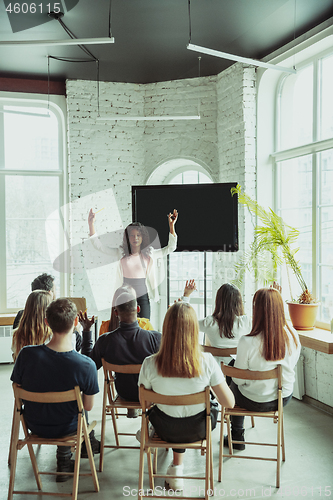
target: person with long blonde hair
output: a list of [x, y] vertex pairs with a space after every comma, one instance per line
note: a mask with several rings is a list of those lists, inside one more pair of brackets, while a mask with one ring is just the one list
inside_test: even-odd
[[[203, 391], [207, 386], [211, 387], [220, 403], [230, 407], [234, 407], [234, 397], [226, 383], [222, 371], [211, 354], [202, 352], [199, 342], [199, 326], [195, 311], [189, 304], [182, 302], [177, 302], [170, 307], [165, 316], [162, 332], [162, 339], [160, 349], [157, 353], [145, 359], [140, 372], [138, 384], [143, 384], [145, 388], [166, 395], [185, 395]], [[161, 438], [170, 442], [191, 442], [205, 438], [205, 405], [177, 406], [163, 405], [159, 404], [152, 407], [149, 418], [157, 433]], [[168, 469], [167, 474], [171, 476], [183, 476], [183, 454], [185, 450], [173, 449], [173, 460]], [[183, 478], [175, 478], [168, 478], [167, 485], [172, 489], [183, 490]], [[213, 428], [216, 420], [211, 422]]]
[[[280, 292], [276, 289], [271, 287], [257, 290], [253, 299], [253, 319], [251, 332], [240, 339], [238, 344], [235, 368], [263, 371], [274, 369], [279, 363], [282, 368], [282, 394], [284, 406], [289, 402], [292, 396], [295, 375], [294, 370], [300, 354], [300, 343], [297, 331], [286, 323], [283, 301]], [[277, 409], [277, 379], [263, 380], [244, 380], [233, 378], [230, 387], [234, 394], [237, 405], [253, 411], [272, 411]], [[244, 417], [234, 416], [231, 419], [233, 440], [244, 441]], [[234, 448], [241, 450], [245, 449], [245, 444], [233, 444]]]
[[43, 290], [34, 290], [28, 297], [25, 306], [19, 325], [13, 332], [12, 347], [14, 361], [15, 361], [21, 349], [26, 346], [31, 345], [39, 345], [44, 343], [49, 340], [52, 334], [51, 330], [47, 324], [45, 323], [46, 311], [47, 306], [52, 302], [53, 298], [49, 291]]

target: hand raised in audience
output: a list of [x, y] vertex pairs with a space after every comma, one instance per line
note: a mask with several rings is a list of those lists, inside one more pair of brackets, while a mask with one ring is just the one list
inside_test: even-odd
[[282, 291], [282, 287], [277, 283], [279, 282], [274, 281], [272, 285], [271, 284], [270, 288], [274, 288], [275, 289], [281, 293]]
[[89, 331], [94, 323], [95, 322], [94, 317], [93, 315], [91, 319], [88, 318], [86, 310], [85, 312], [79, 311], [78, 315], [79, 321], [83, 328], [83, 331]]
[[192, 280], [187, 280], [185, 286], [183, 295], [186, 297], [189, 297], [196, 289], [196, 284], [194, 279], [190, 279]]

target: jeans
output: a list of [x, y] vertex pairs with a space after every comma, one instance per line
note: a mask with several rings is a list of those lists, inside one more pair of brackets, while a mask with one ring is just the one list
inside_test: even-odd
[[[239, 390], [238, 386], [231, 380], [230, 388], [235, 396], [235, 401], [237, 405], [248, 410], [261, 412], [276, 411], [278, 408], [278, 399], [272, 401], [266, 402], [256, 402], [245, 397]], [[233, 429], [244, 429], [244, 416], [231, 416], [231, 423]], [[293, 395], [291, 394], [283, 399], [283, 407], [289, 402]]]

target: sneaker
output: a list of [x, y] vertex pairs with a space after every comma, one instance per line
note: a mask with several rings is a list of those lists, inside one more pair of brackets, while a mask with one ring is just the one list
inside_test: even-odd
[[[232, 429], [232, 440], [237, 441], [245, 441], [244, 432], [245, 434], [245, 429]], [[233, 450], [237, 450], [241, 451], [245, 450], [245, 444], [239, 443], [232, 443], [232, 446]], [[224, 436], [224, 447], [229, 447], [228, 438], [228, 436]]]
[[127, 418], [137, 418], [139, 415], [139, 411], [140, 410], [136, 409], [129, 408], [127, 411]]
[[[155, 430], [151, 423], [149, 421], [148, 426], [148, 430], [149, 438], [152, 438], [154, 436], [155, 432]], [[141, 443], [141, 428], [137, 431], [136, 435], [136, 439]]]
[[[166, 488], [174, 491], [179, 490], [179, 491], [183, 490], [184, 484], [183, 485], [184, 482], [182, 477], [173, 477], [175, 478], [170, 477], [165, 479], [165, 486]], [[166, 474], [172, 476], [183, 476], [183, 464], [179, 465], [173, 465], [173, 463], [171, 463], [168, 468]]]
[[[58, 460], [57, 463], [57, 472], [63, 472], [61, 473], [68, 472], [74, 472], [75, 462], [74, 460], [70, 460], [66, 461]], [[72, 476], [70, 475], [62, 474], [60, 475], [56, 475], [56, 482], [65, 482], [71, 478]]]
[[[100, 452], [100, 441], [96, 439], [95, 435], [94, 430], [92, 430], [89, 435], [91, 445], [92, 449], [93, 455], [101, 453]], [[81, 458], [88, 458], [88, 454], [85, 441], [82, 442], [81, 451]]]

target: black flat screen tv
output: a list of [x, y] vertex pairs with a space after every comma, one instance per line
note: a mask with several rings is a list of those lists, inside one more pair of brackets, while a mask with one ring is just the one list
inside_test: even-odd
[[152, 244], [156, 248], [156, 230], [158, 234], [161, 247], [167, 246], [168, 240], [168, 221], [167, 216], [174, 208], [178, 210], [179, 215], [176, 225], [176, 230], [178, 237], [177, 251], [214, 251], [233, 252], [238, 251], [238, 195], [231, 196], [231, 188], [236, 187], [237, 182], [229, 183], [177, 185], [156, 186], [152, 185], [144, 186], [132, 186], [132, 222], [139, 222], [147, 226]]

